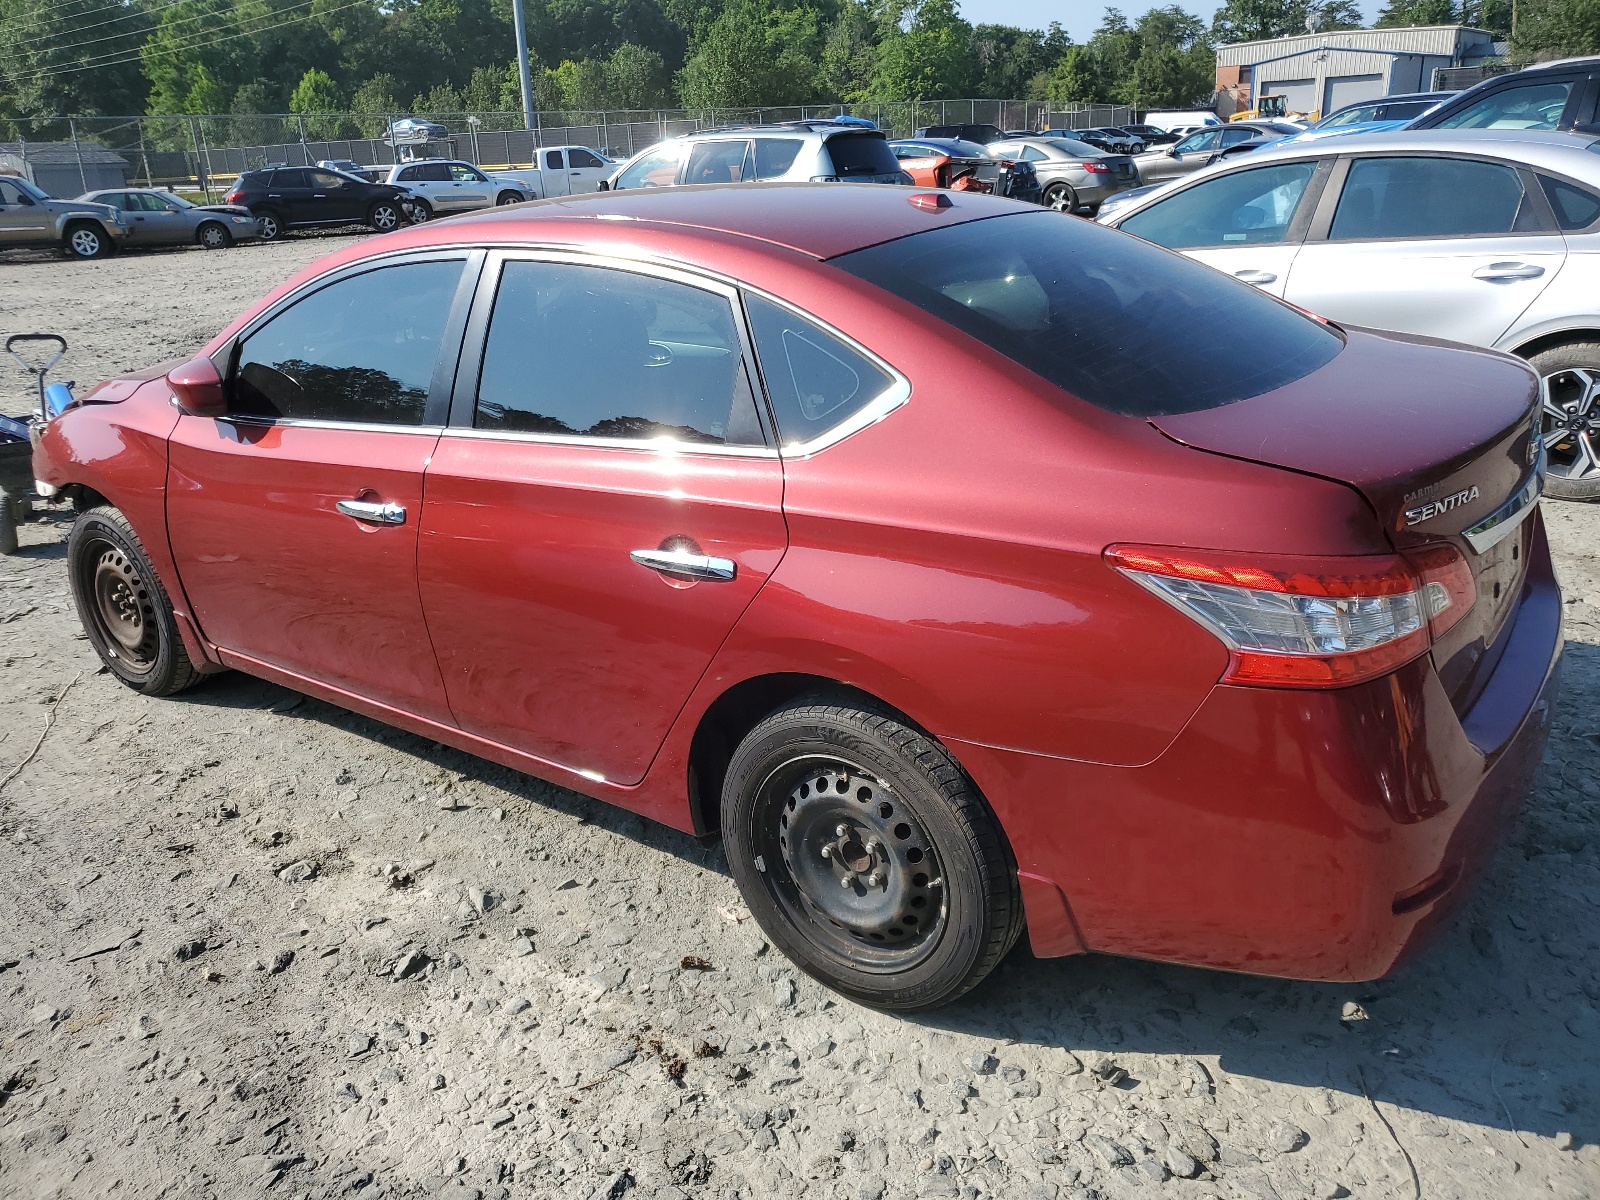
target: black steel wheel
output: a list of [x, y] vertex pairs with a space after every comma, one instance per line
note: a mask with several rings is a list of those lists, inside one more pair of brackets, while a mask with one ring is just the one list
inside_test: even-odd
[[1044, 191], [1043, 204], [1056, 211], [1071, 214], [1076, 213], [1079, 206], [1079, 199], [1074, 189], [1069, 184], [1057, 182]]
[[1022, 930], [1022, 912], [1012, 855], [998, 824], [968, 778], [935, 742], [889, 713], [811, 697], [781, 708], [757, 725], [734, 752], [725, 780], [722, 799], [722, 829], [730, 870], [763, 930], [799, 967], [829, 986], [864, 1003], [901, 1011], [946, 1004], [973, 987], [996, 966]]
[[368, 223], [375, 232], [384, 233], [400, 228], [403, 218], [399, 203], [385, 200], [373, 204], [368, 213]]
[[109, 670], [128, 686], [146, 695], [163, 696], [182, 691], [200, 681], [182, 642], [169, 600], [135, 531], [120, 511], [104, 505], [82, 513], [75, 522], [68, 541], [69, 581], [78, 613], [89, 640]]
[[219, 250], [229, 248], [234, 241], [229, 230], [219, 222], [209, 221], [204, 223], [196, 231], [196, 242], [206, 250]]
[[1600, 500], [1600, 343], [1572, 343], [1535, 354], [1529, 362], [1539, 372], [1542, 414], [1542, 440], [1547, 459], [1546, 494], [1554, 498], [1581, 500]]
[[277, 241], [283, 236], [285, 229], [281, 219], [277, 213], [271, 210], [263, 210], [253, 214], [257, 218], [259, 229], [259, 238], [263, 241]]

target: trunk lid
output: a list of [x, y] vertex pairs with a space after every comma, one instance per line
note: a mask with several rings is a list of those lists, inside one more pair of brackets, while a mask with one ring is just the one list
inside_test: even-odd
[[1472, 611], [1433, 647], [1434, 662], [1459, 712], [1468, 707], [1498, 660], [1502, 631], [1522, 591], [1534, 522], [1524, 521], [1492, 546], [1480, 535], [1464, 536], [1521, 492], [1534, 469], [1538, 446], [1532, 435], [1538, 415], [1538, 381], [1526, 365], [1505, 355], [1417, 338], [1349, 330], [1347, 347], [1322, 369], [1273, 392], [1209, 410], [1151, 418], [1156, 427], [1176, 441], [1206, 451], [1277, 466], [1346, 483], [1365, 496], [1397, 550], [1448, 540], [1462, 553], [1473, 572], [1477, 593]]

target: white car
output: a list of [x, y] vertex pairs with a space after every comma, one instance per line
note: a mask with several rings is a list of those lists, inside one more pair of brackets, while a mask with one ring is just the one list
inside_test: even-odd
[[1600, 139], [1592, 134], [1514, 130], [1401, 130], [1265, 148], [1159, 189], [1115, 210], [1104, 223], [1181, 252], [1330, 320], [1495, 348], [1527, 359], [1542, 381], [1549, 495], [1574, 499], [1600, 499]]
[[540, 165], [501, 171], [486, 171], [468, 161], [431, 159], [400, 163], [391, 168], [385, 181], [407, 189], [414, 198], [413, 215], [418, 219], [555, 196], [595, 191], [616, 165], [609, 159], [584, 146], [567, 146], [540, 149]]

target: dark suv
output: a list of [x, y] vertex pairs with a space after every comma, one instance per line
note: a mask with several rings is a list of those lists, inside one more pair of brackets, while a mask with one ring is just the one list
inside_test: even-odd
[[388, 232], [406, 223], [401, 201], [407, 194], [405, 188], [367, 181], [348, 174], [319, 167], [292, 167], [280, 166], [242, 173], [225, 198], [227, 203], [246, 206], [260, 222], [260, 239], [266, 241], [278, 239], [287, 229], [365, 223], [378, 232]]
[[1600, 56], [1544, 64], [1483, 81], [1412, 120], [1407, 129], [1510, 129], [1600, 132], [1596, 111], [1600, 93]]
[[914, 136], [918, 139], [957, 139], [971, 142], [985, 146], [992, 142], [1002, 140], [1008, 135], [996, 125], [981, 123], [972, 124], [960, 124], [940, 125], [916, 129]]

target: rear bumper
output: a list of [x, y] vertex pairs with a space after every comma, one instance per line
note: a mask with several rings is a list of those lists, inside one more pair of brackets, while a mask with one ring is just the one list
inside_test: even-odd
[[1351, 982], [1379, 977], [1413, 954], [1453, 915], [1511, 827], [1532, 785], [1545, 744], [1561, 646], [1561, 605], [1541, 522], [1530, 545], [1528, 576], [1497, 672], [1469, 711], [1458, 716], [1426, 656], [1363, 686], [1320, 692], [1218, 686], [1160, 758], [1137, 769], [1099, 765], [954, 742], [951, 747], [989, 797], [1011, 840], [1024, 881], [1033, 950], [1042, 957], [1091, 950], [1293, 978]]

